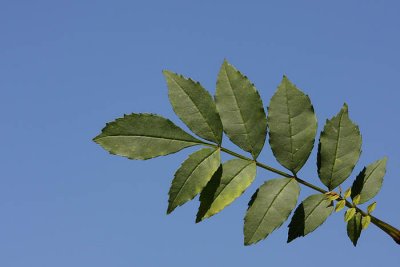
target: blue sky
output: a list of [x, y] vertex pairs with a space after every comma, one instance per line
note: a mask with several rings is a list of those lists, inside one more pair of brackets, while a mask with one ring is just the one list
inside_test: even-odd
[[[259, 169], [256, 181], [243, 196], [221, 213], [200, 224], [194, 223], [198, 203], [197, 199], [166, 215], [168, 189], [175, 170], [193, 149], [189, 149], [173, 155], [146, 161], [133, 161], [109, 155], [91, 140], [107, 122], [130, 112], [149, 112], [161, 114], [187, 130], [173, 112], [168, 101], [166, 84], [160, 71], [167, 69], [192, 77], [214, 93], [217, 72], [224, 57], [249, 77], [259, 90], [266, 106], [284, 73], [311, 97], [321, 129], [325, 120], [337, 113], [344, 102], [348, 103], [351, 118], [359, 124], [363, 135], [363, 152], [352, 178], [366, 165], [384, 156], [389, 158], [387, 172], [381, 194], [377, 196], [376, 216], [399, 227], [400, 219], [398, 194], [400, 157], [399, 121], [400, 33], [399, 1], [247, 1], [145, 1], [4, 1], [0, 2], [0, 117], [1, 121], [0, 188], [0, 264], [7, 267], [120, 266], [240, 266], [261, 264], [272, 266], [314, 265], [335, 266], [356, 262], [359, 266], [375, 266], [382, 263], [392, 266], [400, 263], [399, 248], [388, 236], [372, 225], [361, 237], [355, 249], [346, 236], [342, 213], [332, 215], [323, 226], [308, 236], [286, 245], [287, 223], [261, 243], [248, 247], [243, 246], [243, 218], [249, 197], [262, 182], [277, 176]], [[315, 149], [299, 176], [321, 186], [316, 176]], [[266, 145], [259, 160], [281, 169]], [[301, 198], [312, 192], [302, 188]], [[239, 151], [226, 140], [227, 147]]]

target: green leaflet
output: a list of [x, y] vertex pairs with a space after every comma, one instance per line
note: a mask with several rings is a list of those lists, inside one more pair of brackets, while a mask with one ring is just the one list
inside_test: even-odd
[[350, 197], [351, 193], [351, 187], [347, 189], [344, 193], [344, 198], [346, 199]]
[[277, 90], [271, 99], [268, 109], [268, 115], [269, 141], [274, 155], [280, 164], [294, 173], [298, 172], [306, 162], [313, 148], [317, 127], [317, 120], [309, 97], [302, 92], [284, 76], [282, 81]]
[[288, 240], [287, 241], [288, 243], [298, 237], [304, 236], [312, 232], [321, 225], [322, 225], [332, 212], [334, 209], [332, 203], [325, 194], [316, 194], [308, 197], [299, 205], [295, 211], [289, 226]]
[[216, 96], [216, 106], [221, 118], [224, 130], [231, 141], [246, 151], [251, 153], [253, 158], [257, 158], [261, 151], [265, 141], [267, 124], [266, 117], [261, 98], [253, 84], [249, 81], [247, 77], [242, 74], [225, 60], [220, 70], [217, 81]]
[[347, 234], [355, 247], [357, 244], [357, 242], [361, 234], [362, 228], [362, 216], [361, 214], [357, 212], [352, 218], [352, 219], [348, 221], [347, 226]]
[[174, 111], [187, 126], [195, 133], [199, 136], [209, 141], [221, 144], [222, 140], [222, 124], [212, 97], [199, 83], [174, 73], [168, 71], [164, 71], [168, 86], [168, 93], [170, 101]]
[[371, 203], [367, 208], [368, 214], [370, 214], [375, 210], [377, 203], [375, 202]]
[[363, 230], [367, 229], [371, 221], [371, 216], [369, 215], [365, 216], [366, 217], [362, 216], [361, 224], [362, 226], [362, 230]]
[[384, 158], [374, 162], [363, 169], [356, 178], [352, 186], [352, 198], [360, 194], [359, 204], [364, 203], [371, 199], [380, 191], [383, 181], [384, 176], [386, 171], [386, 167], [387, 159], [385, 156]]
[[187, 147], [202, 144], [202, 142], [185, 132], [174, 124], [169, 120], [157, 115], [151, 114], [130, 114], [109, 123], [102, 129], [102, 133], [93, 139], [97, 143], [112, 154], [123, 156], [132, 159], [147, 159], [174, 153]]
[[204, 148], [190, 155], [176, 172], [169, 193], [169, 202], [167, 214], [171, 213], [176, 207], [182, 205], [196, 196], [206, 185], [220, 165], [220, 149]]
[[359, 195], [358, 195], [354, 196], [354, 198], [352, 200], [353, 204], [356, 205], [361, 204], [359, 203], [360, 201], [361, 196]]
[[354, 208], [349, 208], [345, 213], [344, 218], [345, 222], [347, 222], [351, 220], [354, 216], [356, 213], [356, 209]]
[[346, 201], [347, 200], [343, 199], [341, 200], [340, 200], [336, 203], [335, 212], [339, 212], [341, 210], [345, 207]]
[[199, 222], [214, 215], [222, 210], [231, 203], [244, 192], [247, 187], [252, 183], [256, 175], [256, 162], [239, 159], [232, 159], [222, 165], [222, 171], [213, 176], [200, 195], [200, 206], [197, 215], [196, 222]]
[[266, 181], [256, 192], [253, 196], [246, 214], [244, 224], [244, 244], [248, 245], [256, 243], [265, 238], [273, 231], [282, 225], [296, 205], [300, 189], [300, 188], [296, 180], [292, 178], [280, 178]]
[[320, 137], [317, 166], [318, 164], [318, 173], [321, 180], [331, 191], [347, 179], [353, 170], [359, 158], [361, 151], [361, 135], [358, 126], [351, 121], [348, 115], [348, 108], [345, 103], [338, 114], [330, 120], [327, 120]]

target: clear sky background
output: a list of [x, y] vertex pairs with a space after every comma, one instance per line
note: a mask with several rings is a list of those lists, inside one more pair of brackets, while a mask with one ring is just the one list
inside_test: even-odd
[[[341, 266], [351, 263], [360, 266], [400, 266], [399, 245], [373, 225], [363, 233], [356, 249], [348, 239], [342, 213], [332, 215], [323, 226], [308, 236], [286, 244], [287, 223], [258, 245], [243, 247], [243, 218], [249, 198], [259, 185], [276, 175], [259, 170], [255, 183], [236, 202], [214, 217], [199, 224], [194, 223], [198, 205], [198, 198], [166, 216], [167, 195], [174, 172], [193, 149], [188, 149], [169, 156], [146, 161], [133, 161], [110, 155], [92, 141], [107, 122], [130, 112], [149, 112], [161, 114], [186, 129], [173, 112], [168, 100], [166, 83], [160, 71], [167, 68], [198, 80], [214, 93], [216, 76], [224, 57], [251, 79], [259, 90], [266, 106], [284, 73], [312, 98], [321, 131], [325, 120], [337, 113], [344, 102], [348, 102], [351, 118], [359, 124], [363, 135], [363, 152], [352, 178], [366, 165], [386, 155], [389, 159], [387, 172], [381, 194], [376, 197], [378, 204], [374, 215], [400, 228], [399, 190], [400, 186], [399, 90], [400, 64], [400, 1], [209, 1], [33, 1], [1, 0], [0, 5], [0, 239], [0, 265], [7, 267], [136, 266], [140, 267], [179, 266]], [[299, 176], [320, 186], [316, 171], [316, 149]], [[259, 160], [280, 169], [267, 144]], [[312, 192], [302, 188], [301, 198]], [[227, 147], [240, 151], [226, 140]]]

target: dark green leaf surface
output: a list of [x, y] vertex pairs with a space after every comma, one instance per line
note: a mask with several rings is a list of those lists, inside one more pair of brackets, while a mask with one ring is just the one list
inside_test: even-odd
[[243, 194], [246, 188], [253, 182], [256, 175], [256, 162], [239, 159], [234, 159], [228, 161], [222, 165], [222, 175], [214, 175], [213, 177], [204, 189], [200, 195], [200, 205], [196, 220], [196, 222], [202, 221], [203, 219], [208, 218], [219, 212], [234, 201], [238, 197]]
[[216, 92], [216, 106], [221, 118], [224, 130], [232, 142], [239, 146], [244, 150], [251, 153], [253, 158], [257, 158], [263, 147], [266, 135], [266, 116], [260, 96], [253, 84], [241, 73], [226, 61], [224, 61], [218, 76]]
[[168, 86], [168, 93], [170, 101], [174, 111], [187, 126], [195, 133], [199, 136], [207, 140], [220, 144], [222, 140], [222, 124], [212, 97], [199, 83], [174, 73], [168, 71], [164, 71]]
[[386, 167], [387, 159], [385, 156], [383, 159], [378, 160], [364, 168], [356, 178], [352, 186], [352, 198], [360, 194], [359, 204], [364, 203], [373, 198], [380, 191], [383, 181], [384, 176], [386, 171]]
[[206, 185], [220, 165], [220, 149], [204, 148], [190, 155], [176, 172], [169, 193], [169, 203], [167, 213], [171, 213], [176, 207], [182, 205], [196, 196]]
[[321, 180], [331, 191], [347, 179], [353, 170], [359, 158], [361, 151], [361, 135], [358, 126], [351, 121], [348, 115], [348, 108], [345, 103], [340, 112], [330, 120], [327, 120], [326, 124], [320, 138], [318, 156], [318, 173]]
[[291, 171], [296, 173], [300, 170], [307, 160], [313, 148], [317, 127], [317, 120], [309, 97], [302, 92], [284, 76], [282, 81], [277, 90], [271, 99], [268, 111], [268, 117], [269, 141], [274, 155], [280, 164]]
[[362, 228], [362, 216], [361, 214], [357, 212], [352, 218], [352, 219], [348, 221], [347, 226], [347, 234], [355, 247], [357, 244], [357, 242], [361, 234]]
[[109, 123], [102, 129], [102, 133], [93, 139], [97, 143], [112, 154], [123, 156], [132, 159], [147, 159], [174, 153], [185, 148], [203, 143], [185, 132], [174, 124], [169, 120], [157, 115], [151, 114], [130, 114]]
[[326, 195], [322, 194], [316, 194], [308, 197], [299, 205], [295, 211], [291, 221], [289, 225], [288, 243], [298, 237], [304, 236], [312, 232], [321, 225], [322, 225], [332, 212], [335, 209], [331, 202]]
[[256, 243], [265, 238], [273, 231], [282, 225], [282, 224], [288, 217], [296, 205], [298, 196], [301, 189], [295, 179], [289, 178], [280, 178], [271, 180], [264, 183], [257, 191], [250, 202], [245, 218], [244, 227], [244, 244], [248, 245]]

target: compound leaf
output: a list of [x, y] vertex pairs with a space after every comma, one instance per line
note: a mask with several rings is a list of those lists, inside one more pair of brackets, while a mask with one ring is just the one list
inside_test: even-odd
[[169, 71], [165, 71], [163, 72], [167, 82], [169, 99], [174, 111], [187, 126], [195, 133], [199, 136], [209, 141], [221, 144], [222, 140], [222, 124], [212, 97], [199, 83]]
[[246, 214], [244, 222], [244, 244], [248, 245], [256, 243], [265, 238], [273, 231], [282, 225], [296, 205], [300, 189], [300, 188], [296, 180], [292, 178], [279, 178], [277, 179], [269, 180], [262, 185], [253, 196]]
[[267, 124], [266, 117], [261, 98], [254, 85], [249, 81], [247, 77], [242, 74], [234, 67], [224, 60], [218, 76], [216, 92], [216, 106], [221, 118], [224, 130], [230, 140], [244, 150], [251, 153], [253, 158], [257, 158], [263, 147], [265, 141]]
[[351, 121], [348, 115], [348, 108], [346, 104], [344, 105], [338, 114], [330, 120], [327, 121], [321, 134], [320, 138], [318, 156], [318, 173], [321, 180], [328, 188], [329, 190], [333, 190], [347, 179], [353, 170], [359, 158], [361, 151], [361, 135], [358, 126]]
[[247, 187], [253, 182], [256, 175], [256, 166], [255, 162], [241, 159], [232, 159], [222, 165], [222, 173], [219, 175], [214, 175], [213, 177], [201, 193], [200, 196], [200, 206], [197, 215], [196, 222], [199, 222], [214, 215], [222, 210], [231, 203], [244, 192]]
[[385, 156], [384, 158], [374, 162], [363, 169], [356, 178], [352, 186], [351, 194], [353, 199], [358, 195], [360, 196], [359, 203], [360, 204], [364, 203], [373, 198], [380, 191], [383, 181], [384, 176], [386, 171], [386, 167], [387, 159]]
[[190, 155], [176, 172], [169, 192], [169, 202], [167, 214], [171, 213], [177, 206], [180, 206], [192, 199], [203, 189], [216, 171], [220, 165], [220, 149], [204, 148]]
[[174, 153], [187, 147], [202, 144], [202, 142], [190, 135], [174, 124], [169, 120], [157, 115], [151, 114], [130, 114], [109, 123], [102, 129], [102, 133], [93, 139], [97, 143], [112, 154], [123, 156], [132, 159], [147, 159]]
[[298, 172], [306, 162], [313, 148], [317, 127], [317, 120], [309, 97], [302, 92], [284, 76], [281, 83], [272, 98], [268, 110], [268, 118], [267, 118], [269, 133], [269, 141], [274, 155], [280, 164], [294, 173]]
[[357, 242], [361, 234], [362, 228], [362, 216], [361, 214], [357, 212], [348, 222], [347, 225], [347, 234], [355, 247], [357, 244]]
[[288, 240], [287, 241], [288, 243], [298, 237], [304, 236], [312, 232], [321, 225], [322, 225], [332, 212], [334, 209], [332, 202], [325, 194], [316, 194], [308, 197], [299, 205], [295, 211], [289, 226]]

